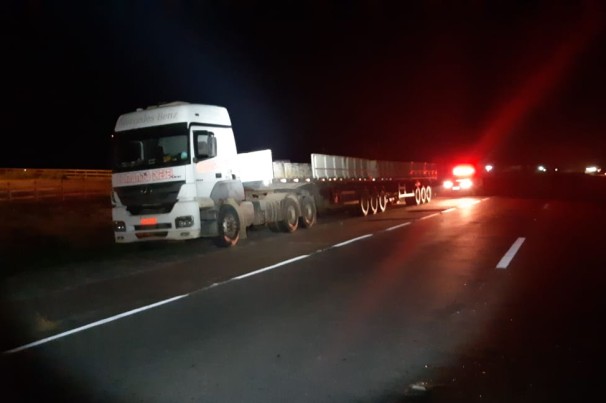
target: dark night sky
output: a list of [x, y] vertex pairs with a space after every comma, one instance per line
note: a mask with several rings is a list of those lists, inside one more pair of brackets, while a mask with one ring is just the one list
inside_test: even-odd
[[323, 1], [132, 1], [74, 2], [29, 0], [3, 6], [3, 24], [5, 100], [4, 130], [5, 145], [0, 167], [109, 168], [109, 136], [118, 115], [147, 105], [176, 100], [223, 105], [229, 109], [240, 151], [272, 148], [275, 158], [306, 162], [312, 152], [398, 160], [438, 160], [464, 158], [520, 163], [546, 162], [556, 164], [596, 162], [606, 164], [606, 12], [600, 1]]

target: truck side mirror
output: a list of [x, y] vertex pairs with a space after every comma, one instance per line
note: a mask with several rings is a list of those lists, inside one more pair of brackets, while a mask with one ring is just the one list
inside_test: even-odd
[[204, 131], [194, 131], [194, 138], [195, 149], [194, 158], [195, 156], [194, 162], [206, 159], [215, 157], [217, 154], [217, 142], [215, 137], [212, 132]]
[[217, 144], [216, 137], [214, 136], [210, 136], [208, 140], [209, 149], [208, 154], [209, 158], [216, 157], [217, 153]]

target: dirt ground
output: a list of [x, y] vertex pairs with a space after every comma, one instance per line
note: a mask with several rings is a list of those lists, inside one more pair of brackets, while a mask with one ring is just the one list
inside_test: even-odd
[[113, 243], [110, 200], [106, 197], [64, 201], [34, 201], [4, 202], [0, 203], [0, 220], [2, 231], [0, 231], [0, 280], [27, 272], [43, 270], [47, 266], [59, 263], [64, 260], [75, 261], [86, 256], [92, 250], [99, 250]]

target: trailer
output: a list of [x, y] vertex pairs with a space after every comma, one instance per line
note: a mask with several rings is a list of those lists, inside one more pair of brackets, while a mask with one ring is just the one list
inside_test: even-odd
[[224, 107], [183, 102], [174, 102], [145, 108], [119, 116], [112, 137], [113, 160], [112, 167], [112, 211], [114, 238], [117, 243], [144, 242], [163, 240], [184, 240], [204, 237], [213, 238], [219, 246], [232, 246], [245, 237], [247, 229], [254, 227], [267, 227], [272, 231], [293, 232], [300, 228], [310, 228], [316, 223], [317, 216], [334, 209], [354, 209], [362, 216], [382, 213], [391, 205], [429, 203], [433, 197], [432, 190], [438, 178], [436, 164], [424, 162], [385, 161], [312, 153], [308, 162], [300, 163], [273, 159], [271, 149], [238, 154], [228, 111]]

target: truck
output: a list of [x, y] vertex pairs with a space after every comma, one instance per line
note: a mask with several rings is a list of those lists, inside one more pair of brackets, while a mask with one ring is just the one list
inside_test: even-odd
[[226, 108], [221, 106], [176, 101], [138, 109], [118, 116], [112, 136], [112, 216], [115, 243], [123, 243], [211, 238], [221, 247], [233, 246], [246, 237], [248, 229], [266, 227], [273, 231], [291, 233], [300, 228], [311, 228], [316, 222], [318, 216], [335, 209], [353, 209], [362, 216], [383, 213], [391, 204], [417, 205], [430, 202], [433, 196], [432, 189], [438, 179], [436, 165], [430, 162], [384, 161], [345, 156], [312, 153], [308, 162], [299, 163], [286, 160], [273, 160], [271, 149], [238, 153], [230, 116]]

